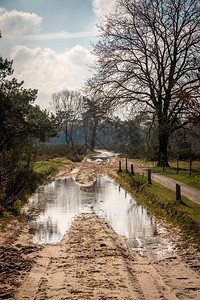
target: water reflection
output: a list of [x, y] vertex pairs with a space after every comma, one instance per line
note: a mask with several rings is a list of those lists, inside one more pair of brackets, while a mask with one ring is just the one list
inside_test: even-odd
[[125, 237], [129, 239], [143, 239], [149, 236], [153, 236], [155, 231], [155, 223], [151, 216], [148, 215], [146, 210], [140, 205], [128, 194], [113, 183], [100, 177], [98, 177], [96, 184], [94, 188], [95, 192], [98, 201], [94, 205], [96, 213], [104, 218], [112, 227], [118, 234]]
[[39, 208], [40, 212], [29, 224], [29, 232], [34, 235], [38, 243], [56, 243], [66, 232], [75, 216], [83, 212], [94, 212], [105, 219], [119, 235], [123, 236], [131, 247], [138, 249], [153, 243], [155, 247], [158, 243], [158, 239], [156, 233], [156, 225], [153, 217], [127, 193], [112, 182], [106, 179], [101, 176], [97, 176], [97, 181], [89, 191], [87, 191], [79, 185], [75, 183], [72, 178], [59, 179], [43, 187], [38, 189], [36, 193], [30, 198], [27, 210], [37, 211]]
[[29, 229], [30, 233], [34, 235], [38, 243], [54, 243], [58, 242], [60, 238], [64, 235], [66, 231], [69, 227], [74, 216], [82, 212], [87, 212], [91, 211], [89, 204], [90, 204], [91, 200], [90, 201], [91, 196], [84, 192], [80, 190], [80, 186], [76, 184], [72, 178], [66, 178], [57, 180], [41, 188], [30, 198], [27, 210], [36, 211], [41, 210], [38, 216], [29, 222]]
[[106, 151], [101, 151], [100, 153], [95, 156], [93, 156], [89, 158], [88, 157], [88, 161], [92, 162], [93, 161], [101, 161], [106, 162], [110, 159], [108, 158], [114, 157], [119, 155], [120, 154]]

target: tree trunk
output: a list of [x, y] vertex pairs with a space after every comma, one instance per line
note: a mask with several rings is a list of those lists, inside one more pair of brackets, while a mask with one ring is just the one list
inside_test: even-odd
[[88, 145], [88, 135], [87, 130], [84, 130], [85, 146], [85, 149], [87, 149]]
[[69, 138], [69, 146], [70, 144], [72, 148], [74, 146], [73, 135], [74, 124], [71, 122], [71, 125], [70, 123], [68, 132]]
[[70, 135], [69, 139], [69, 143], [68, 143], [72, 148], [74, 146], [73, 139]]
[[90, 149], [93, 153], [95, 146], [96, 138], [96, 134], [97, 126], [96, 123], [92, 129], [91, 139], [90, 144]]
[[168, 155], [167, 150], [169, 137], [168, 135], [164, 133], [165, 134], [160, 134], [159, 137], [159, 147], [158, 160], [158, 164], [156, 164], [160, 167], [167, 167], [169, 166], [168, 159]]
[[63, 130], [65, 134], [65, 141], [67, 145], [68, 143], [68, 129], [67, 122], [66, 122], [64, 127]]
[[68, 146], [70, 144], [70, 140], [69, 133], [68, 123], [66, 122], [64, 126], [63, 130], [65, 134], [65, 141]]
[[84, 140], [85, 150], [87, 150], [88, 146], [88, 125], [84, 117], [83, 122], [83, 126]]
[[67, 145], [69, 145], [68, 135], [69, 134], [65, 133], [65, 140]]
[[93, 133], [91, 137], [90, 148], [91, 152], [93, 152], [95, 147], [95, 134], [96, 136], [95, 132], [94, 135]]
[[69, 144], [72, 148], [74, 146], [73, 137], [73, 135], [71, 131], [69, 134]]

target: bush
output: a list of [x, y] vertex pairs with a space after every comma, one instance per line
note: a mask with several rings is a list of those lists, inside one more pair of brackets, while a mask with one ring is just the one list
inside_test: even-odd
[[21, 146], [17, 145], [15, 150], [3, 151], [1, 154], [0, 164], [1, 178], [0, 206], [0, 214], [3, 214], [3, 211], [14, 204], [17, 199], [23, 194], [30, 182], [33, 172], [30, 160], [31, 155], [29, 151], [26, 152]]
[[130, 181], [130, 185], [132, 189], [133, 188], [136, 192], [142, 192], [142, 191], [145, 187], [146, 183], [147, 185], [147, 180], [144, 176], [144, 175], [135, 174], [134, 177], [133, 175]]
[[125, 147], [124, 148], [122, 152], [128, 156], [129, 158], [133, 158], [138, 159], [146, 158], [147, 153], [145, 148], [143, 147], [139, 147], [141, 148], [136, 147], [133, 145], [129, 145]]
[[200, 158], [200, 157], [197, 156], [199, 155], [195, 153], [190, 150], [179, 150], [177, 153], [177, 154], [179, 157], [179, 159], [188, 160], [192, 158], [192, 159], [196, 159]]
[[82, 161], [82, 156], [86, 154], [86, 151], [84, 146], [82, 145], [78, 145], [78, 144], [71, 147], [69, 145], [63, 144], [38, 144], [34, 146], [36, 147], [35, 148], [36, 157], [39, 161], [40, 160], [44, 159], [45, 160], [49, 158], [60, 157], [66, 157], [66, 158], [75, 162], [79, 162]]

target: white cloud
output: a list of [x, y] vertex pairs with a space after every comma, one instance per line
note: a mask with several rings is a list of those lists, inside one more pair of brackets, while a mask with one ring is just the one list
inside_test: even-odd
[[12, 11], [6, 11], [2, 8], [0, 8], [0, 27], [3, 34], [4, 38], [15, 38], [26, 33], [30, 30], [35, 32], [39, 30], [39, 27], [41, 23], [42, 19], [41, 17], [33, 13], [22, 12], [14, 10]]
[[106, 15], [107, 15], [115, 10], [116, 4], [116, 0], [92, 0], [93, 7], [94, 11], [98, 17], [102, 17]]
[[52, 93], [57, 92], [63, 89], [78, 89], [82, 87], [84, 81], [89, 75], [89, 71], [87, 65], [90, 65], [93, 61], [93, 57], [89, 50], [79, 45], [69, 50], [67, 48], [64, 52], [58, 53], [49, 48], [42, 49], [40, 47], [32, 49], [22, 45], [18, 45], [13, 48], [10, 58], [14, 60], [13, 68], [15, 69], [14, 76], [20, 81], [24, 80], [24, 87], [31, 88], [35, 88], [39, 90], [37, 103], [43, 108], [49, 107], [49, 103], [51, 100]]
[[6, 9], [2, 7], [0, 7], [0, 14], [1, 14], [6, 11]]

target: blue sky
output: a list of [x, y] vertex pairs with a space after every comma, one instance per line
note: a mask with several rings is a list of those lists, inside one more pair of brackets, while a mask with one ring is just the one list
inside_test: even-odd
[[91, 42], [95, 42], [95, 38], [98, 34], [96, 25], [103, 16], [113, 10], [115, 0], [12, 0], [0, 0], [0, 28], [2, 32], [2, 39], [0, 39], [0, 54], [5, 58], [13, 59], [14, 76], [19, 80], [24, 80], [24, 87], [36, 88], [39, 90], [37, 102], [42, 108], [48, 108], [51, 97], [53, 92], [57, 92], [63, 89], [81, 89], [85, 79], [90, 76], [88, 65], [93, 64], [93, 58], [91, 52]]

